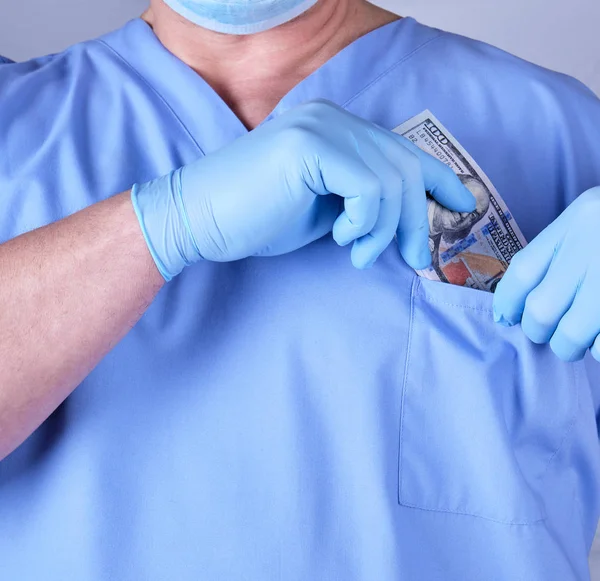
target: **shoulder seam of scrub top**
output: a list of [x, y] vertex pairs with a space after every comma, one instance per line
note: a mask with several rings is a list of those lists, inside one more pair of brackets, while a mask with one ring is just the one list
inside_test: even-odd
[[96, 39], [92, 42], [97, 42], [103, 45], [107, 48], [125, 64], [139, 79], [143, 81], [146, 86], [162, 101], [165, 106], [171, 113], [194, 144], [202, 155], [206, 155], [204, 151], [183, 122], [159, 91], [134, 67], [116, 50], [102, 39]]
[[427, 40], [397, 61], [392, 64], [367, 85], [364, 87], [357, 93], [346, 101], [342, 106], [344, 109], [365, 92], [369, 90], [372, 86], [376, 84], [382, 79], [423, 49], [433, 42], [442, 38], [447, 34], [442, 31], [438, 35]]

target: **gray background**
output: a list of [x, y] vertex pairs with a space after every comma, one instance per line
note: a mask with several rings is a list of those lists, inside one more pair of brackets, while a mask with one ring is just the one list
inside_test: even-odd
[[[534, 62], [577, 77], [600, 94], [600, 1], [596, 0], [376, 0], [377, 3], [397, 13], [414, 16], [422, 22], [489, 42]], [[118, 26], [127, 19], [141, 13], [146, 5], [146, 0], [0, 0], [0, 53], [18, 60], [57, 51], [75, 42], [95, 36]]]
[[[573, 75], [583, 81], [600, 95], [600, 0], [376, 0], [378, 4], [400, 14], [413, 16], [424, 23], [486, 41], [541, 65]], [[124, 21], [141, 13], [147, 4], [146, 0], [0, 0], [0, 54], [18, 60], [58, 51], [73, 43], [98, 35], [121, 25]], [[600, 581], [600, 542], [598, 542], [591, 556], [594, 581]]]

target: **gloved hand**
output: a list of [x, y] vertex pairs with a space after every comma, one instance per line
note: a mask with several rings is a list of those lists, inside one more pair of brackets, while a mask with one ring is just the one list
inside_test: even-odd
[[425, 189], [442, 204], [456, 211], [469, 212], [475, 208], [474, 198], [449, 168], [402, 137], [359, 118], [328, 102], [315, 101], [300, 106], [259, 127], [220, 150], [152, 182], [132, 187], [132, 200], [150, 250], [161, 274], [168, 281], [188, 265], [202, 259], [213, 261], [231, 261], [255, 255], [274, 255], [292, 251], [318, 239], [332, 230], [335, 241], [342, 246], [354, 241], [351, 255], [353, 264], [360, 269], [370, 266], [389, 244], [397, 232], [400, 252], [410, 266], [424, 269], [431, 261], [428, 245], [428, 225]]
[[552, 350], [564, 361], [574, 361], [582, 358], [590, 346], [592, 355], [600, 362], [600, 255], [597, 248], [600, 225], [600, 188], [594, 188], [581, 195], [551, 224], [545, 229], [527, 246], [514, 256], [508, 269], [496, 289], [494, 299], [494, 319], [504, 325], [521, 324], [523, 331], [535, 343], [550, 343]]

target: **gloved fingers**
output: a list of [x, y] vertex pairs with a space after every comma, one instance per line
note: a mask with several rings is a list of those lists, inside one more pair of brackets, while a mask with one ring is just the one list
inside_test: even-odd
[[370, 232], [377, 220], [380, 209], [380, 202], [382, 195], [382, 185], [380, 180], [373, 171], [362, 162], [360, 166], [353, 168], [353, 177], [356, 181], [351, 188], [334, 192], [344, 197], [344, 210], [338, 217], [333, 226], [333, 239], [342, 247]]
[[559, 324], [573, 303], [577, 291], [578, 273], [573, 267], [572, 262], [568, 261], [564, 253], [558, 253], [549, 266], [545, 276], [539, 284], [527, 295], [524, 306], [521, 323], [522, 331], [536, 344], [548, 343], [555, 333]]
[[[380, 135], [370, 127], [369, 134], [371, 138], [356, 144], [357, 150], [362, 159], [380, 180], [381, 186], [381, 202], [377, 221], [368, 234], [356, 240], [352, 250], [352, 262], [358, 268], [365, 268], [370, 267], [391, 242], [396, 234], [401, 217], [401, 212], [403, 204], [403, 191], [406, 181], [406, 173], [409, 169], [406, 163], [394, 163], [382, 152]], [[404, 150], [403, 155], [407, 157], [414, 158], [411, 153]], [[417, 164], [416, 173], [419, 168]]]
[[326, 191], [344, 198], [344, 210], [338, 217], [333, 226], [333, 238], [341, 247], [369, 233], [375, 224], [379, 215], [379, 206], [382, 194], [381, 179], [365, 162], [358, 154], [358, 143], [357, 150], [350, 153], [333, 148], [323, 151], [323, 155], [320, 161], [321, 174]]
[[596, 338], [590, 350], [593, 357], [599, 362], [600, 362], [600, 333]]
[[337, 196], [317, 196], [309, 208], [292, 223], [285, 225], [273, 241], [256, 253], [254, 256], [276, 256], [290, 252], [313, 242], [331, 232], [333, 225], [343, 208], [343, 199]]
[[[355, 247], [351, 253], [356, 267], [363, 268], [373, 263], [391, 241], [395, 230], [395, 225], [391, 235], [387, 236], [389, 220], [395, 220], [397, 226], [402, 196], [403, 176], [381, 151], [376, 135], [369, 131], [370, 138], [355, 142], [353, 149], [346, 164], [352, 167], [341, 171], [347, 175], [353, 171], [356, 185], [360, 194], [343, 198], [345, 211], [337, 219], [333, 229], [334, 240], [342, 246], [355, 240]], [[382, 212], [392, 212], [391, 216], [382, 217]], [[356, 244], [360, 239], [364, 240], [360, 244]], [[382, 206], [383, 200], [388, 201]], [[382, 230], [381, 219], [384, 226]]]
[[407, 151], [407, 156], [399, 163], [403, 178], [402, 204], [400, 217], [397, 227], [397, 236], [400, 253], [408, 265], [415, 269], [423, 269], [431, 265], [431, 255], [429, 247], [429, 226], [426, 196], [423, 176], [421, 172], [421, 167], [417, 157]]
[[[373, 229], [366, 235], [355, 241], [352, 249], [351, 256], [352, 262], [355, 267], [362, 269], [371, 267], [376, 260], [392, 241], [395, 234], [400, 216], [402, 203], [402, 198], [401, 193], [393, 193], [384, 197], [381, 201], [379, 217]], [[401, 185], [402, 181], [399, 175], [398, 179], [394, 182]]]
[[[570, 308], [561, 320], [550, 342], [553, 352], [561, 359], [565, 361], [574, 361], [582, 359], [589, 348], [595, 343], [600, 332], [600, 314], [595, 306], [597, 305], [597, 293], [598, 285], [585, 280], [577, 293]], [[577, 287], [578, 280], [573, 280], [573, 286]]]
[[519, 323], [522, 317], [526, 300], [530, 292], [539, 285], [544, 278], [553, 259], [556, 246], [559, 240], [557, 224], [554, 222], [533, 239], [530, 244], [518, 252], [512, 259], [506, 272], [496, 287], [493, 300], [494, 320], [507, 326]]
[[468, 188], [464, 186], [452, 169], [431, 155], [423, 151], [409, 140], [396, 134], [392, 133], [400, 145], [413, 153], [419, 160], [423, 177], [425, 190], [429, 192], [431, 196], [443, 206], [451, 210], [459, 212], [473, 212], [476, 208], [476, 202], [475, 198]]

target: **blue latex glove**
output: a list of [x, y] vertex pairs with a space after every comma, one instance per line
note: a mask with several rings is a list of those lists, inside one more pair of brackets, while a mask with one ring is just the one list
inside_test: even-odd
[[544, 230], [526, 247], [515, 255], [507, 271], [497, 287], [494, 298], [494, 317], [496, 321], [506, 325], [521, 323], [523, 331], [535, 343], [549, 343], [558, 357], [566, 361], [580, 360], [589, 348], [596, 359], [600, 361], [600, 256], [596, 249], [600, 227], [600, 188], [594, 188], [581, 195], [551, 224]]
[[359, 118], [328, 102], [314, 100], [264, 124], [222, 149], [155, 181], [133, 187], [132, 200], [148, 245], [159, 270], [166, 280], [170, 280], [186, 266], [199, 260], [230, 261], [257, 255], [275, 255], [295, 250], [331, 232], [340, 246], [354, 242], [351, 254], [353, 264], [359, 268], [370, 267], [397, 234], [400, 252], [410, 266], [421, 269], [430, 263], [425, 189], [442, 204], [456, 211], [469, 212], [475, 208], [474, 198], [449, 168], [402, 137]]

